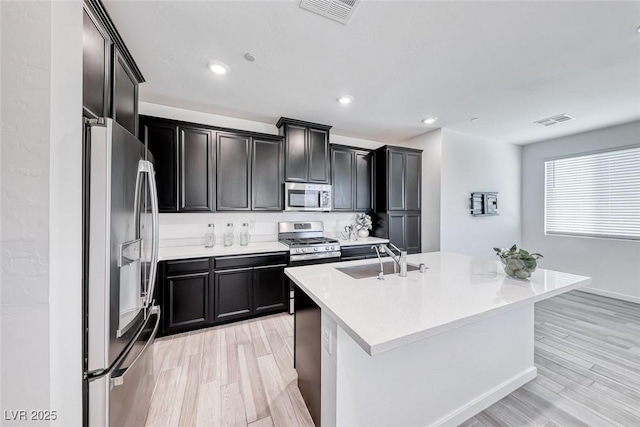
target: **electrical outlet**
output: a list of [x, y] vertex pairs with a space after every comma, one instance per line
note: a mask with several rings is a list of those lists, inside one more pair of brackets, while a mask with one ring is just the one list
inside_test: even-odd
[[329, 355], [332, 355], [332, 336], [331, 329], [326, 327], [323, 331], [323, 341], [325, 350], [327, 351]]
[[255, 220], [251, 220], [249, 223], [251, 231], [252, 230], [256, 229], [255, 228], [256, 222]]

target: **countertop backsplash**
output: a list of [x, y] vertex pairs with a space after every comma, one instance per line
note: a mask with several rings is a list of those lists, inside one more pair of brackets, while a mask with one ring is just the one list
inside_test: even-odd
[[191, 246], [204, 245], [204, 235], [207, 230], [207, 225], [211, 223], [215, 224], [216, 245], [222, 245], [223, 237], [227, 223], [234, 223], [235, 245], [238, 245], [240, 229], [243, 223], [249, 223], [249, 230], [251, 237], [251, 242], [262, 242], [277, 241], [278, 227], [278, 221], [320, 221], [324, 222], [325, 235], [338, 239], [345, 226], [355, 223], [357, 213], [332, 212], [328, 213], [320, 212], [226, 212], [222, 213], [194, 213], [160, 214], [160, 247]]

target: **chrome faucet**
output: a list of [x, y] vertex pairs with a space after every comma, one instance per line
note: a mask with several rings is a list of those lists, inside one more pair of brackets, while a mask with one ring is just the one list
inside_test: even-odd
[[407, 251], [402, 251], [395, 246], [391, 243], [388, 244], [400, 253], [396, 256], [391, 249], [384, 244], [380, 244], [380, 249], [389, 255], [398, 266], [399, 266], [400, 270], [399, 274], [402, 278], [407, 276]]
[[378, 275], [378, 280], [384, 280], [384, 276], [383, 265], [378, 247], [374, 245], [370, 247], [372, 248], [370, 249], [375, 249], [380, 265], [380, 271]]

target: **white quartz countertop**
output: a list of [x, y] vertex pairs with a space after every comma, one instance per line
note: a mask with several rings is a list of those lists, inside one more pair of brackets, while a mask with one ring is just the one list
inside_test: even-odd
[[238, 244], [226, 247], [221, 245], [217, 245], [212, 248], [206, 248], [203, 246], [189, 246], [161, 247], [159, 250], [159, 261], [195, 258], [202, 257], [213, 257], [231, 255], [237, 255], [258, 253], [279, 252], [288, 252], [290, 248], [278, 242], [257, 242], [250, 243], [246, 246], [242, 246]]
[[349, 240], [339, 239], [341, 247], [363, 246], [368, 245], [376, 245], [386, 243], [390, 241], [387, 239], [369, 236], [367, 237], [361, 237], [357, 240]]
[[427, 272], [411, 271], [403, 278], [396, 274], [386, 275], [383, 281], [376, 278], [355, 279], [336, 269], [350, 266], [377, 263], [376, 259], [286, 268], [285, 273], [352, 337], [371, 356], [430, 337], [518, 307], [548, 298], [588, 284], [592, 281], [587, 277], [538, 268], [527, 282], [507, 277], [499, 260], [478, 258], [450, 253], [431, 252], [407, 256], [409, 264], [425, 263]]

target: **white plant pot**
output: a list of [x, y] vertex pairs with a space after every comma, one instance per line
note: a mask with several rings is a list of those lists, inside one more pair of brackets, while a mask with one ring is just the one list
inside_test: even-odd
[[368, 237], [369, 235], [369, 230], [363, 229], [361, 229], [358, 231], [358, 235], [361, 237]]

